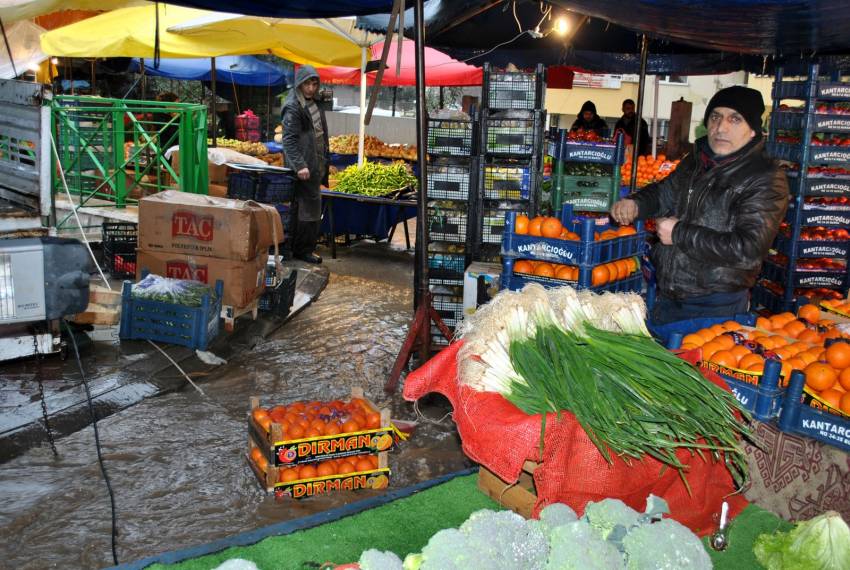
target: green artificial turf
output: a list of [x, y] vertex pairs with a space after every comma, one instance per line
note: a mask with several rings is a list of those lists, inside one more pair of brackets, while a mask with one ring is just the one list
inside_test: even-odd
[[415, 494], [337, 521], [287, 535], [267, 538], [250, 547], [235, 547], [210, 555], [167, 566], [153, 564], [152, 569], [177, 568], [184, 570], [212, 569], [228, 559], [241, 558], [255, 562], [261, 570], [286, 570], [317, 569], [321, 563], [332, 562], [339, 564], [357, 561], [363, 550], [370, 548], [393, 551], [403, 559], [409, 553], [421, 551], [433, 534], [442, 529], [460, 526], [474, 511], [485, 508], [500, 510], [500, 506], [477, 489], [477, 474], [459, 477]]
[[[756, 559], [752, 551], [753, 545], [759, 534], [790, 530], [794, 525], [757, 506], [749, 504], [740, 515], [733, 520], [729, 529], [727, 550], [719, 552], [706, 546], [716, 570], [752, 570], [762, 568]], [[709, 543], [707, 537], [703, 544]]]
[[[403, 559], [409, 553], [421, 551], [432, 535], [442, 529], [460, 526], [472, 512], [485, 508], [500, 510], [500, 506], [478, 490], [476, 474], [459, 477], [381, 506], [327, 524], [281, 536], [270, 537], [248, 547], [237, 547], [169, 566], [153, 565], [152, 569], [210, 570], [230, 559], [240, 558], [252, 561], [262, 570], [317, 570], [325, 561], [340, 564], [357, 561], [362, 551], [371, 548], [393, 551]], [[728, 548], [721, 553], [706, 547], [717, 570], [752, 570], [760, 568], [752, 552], [752, 545], [758, 535], [791, 528], [792, 524], [761, 508], [750, 504], [731, 524], [728, 537]]]

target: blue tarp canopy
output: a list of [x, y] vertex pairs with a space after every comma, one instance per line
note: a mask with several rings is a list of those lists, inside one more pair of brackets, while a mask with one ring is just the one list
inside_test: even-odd
[[[223, 83], [232, 83], [245, 86], [280, 86], [291, 85], [293, 81], [293, 72], [285, 71], [272, 64], [251, 56], [226, 56], [216, 58], [216, 79]], [[190, 59], [161, 59], [159, 68], [154, 68], [153, 59], [144, 59], [145, 72], [147, 75], [164, 77], [172, 79], [184, 80], [211, 81], [211, 60], [206, 58]], [[140, 72], [140, 61], [131, 59], [130, 71]]]
[[[544, 19], [539, 2], [517, 1], [515, 6], [509, 2], [489, 0], [427, 0], [425, 8], [428, 45], [449, 53], [453, 58], [477, 64], [488, 61], [501, 66], [511, 62], [523, 68], [539, 62], [549, 65], [567, 65], [592, 71], [612, 73], [637, 73], [639, 69], [640, 35], [645, 32], [650, 40], [647, 72], [651, 74], [681, 74], [724, 73], [743, 69], [759, 73], [770, 72], [776, 63], [796, 63], [814, 54], [850, 54], [850, 11], [846, 2], [769, 1], [723, 0], [707, 2], [697, 0], [553, 1], [551, 13]], [[359, 26], [375, 31], [386, 29], [388, 14], [357, 18]], [[551, 31], [557, 18], [563, 16], [569, 20], [570, 30], [565, 38]], [[832, 58], [832, 65], [844, 65], [850, 58]], [[404, 24], [412, 25], [412, 12], [408, 9]], [[540, 34], [528, 33], [539, 25]], [[412, 29], [407, 26], [406, 35], [412, 35]]]
[[225, 0], [170, 0], [167, 3], [215, 11], [284, 18], [326, 18], [348, 16], [358, 16], [385, 12], [388, 13], [392, 10], [393, 0], [243, 0], [237, 2]]

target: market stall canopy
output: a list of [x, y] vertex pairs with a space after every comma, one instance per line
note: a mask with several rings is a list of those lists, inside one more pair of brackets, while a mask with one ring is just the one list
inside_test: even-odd
[[[483, 73], [481, 68], [458, 61], [435, 49], [425, 47], [425, 78], [427, 86], [472, 86], [481, 85]], [[416, 84], [415, 69], [415, 46], [413, 41], [405, 39], [402, 44], [402, 52], [400, 73], [396, 75], [397, 60], [397, 44], [392, 44], [382, 82], [383, 86], [411, 86]], [[358, 85], [360, 81], [360, 68], [336, 67], [318, 68], [320, 78], [323, 83], [342, 85]], [[374, 60], [380, 59], [384, 41], [371, 46], [371, 56]], [[377, 72], [370, 72], [367, 76], [367, 83], [372, 85]]]
[[[171, 3], [214, 11], [227, 12], [237, 10], [242, 13], [263, 16], [285, 18], [325, 18], [347, 16], [355, 16], [388, 12], [392, 10], [394, 0], [325, 0], [321, 1], [311, 0], [243, 0], [236, 2], [225, 0], [173, 0]], [[406, 5], [411, 5], [411, 0], [406, 0]]]
[[[425, 8], [428, 43], [459, 59], [478, 56], [472, 63], [488, 61], [501, 66], [511, 63], [524, 67], [540, 62], [549, 65], [567, 65], [607, 73], [637, 73], [639, 69], [640, 32], [646, 31], [650, 40], [647, 72], [653, 74], [682, 74], [722, 73], [744, 69], [761, 73], [772, 67], [774, 58], [767, 55], [810, 56], [813, 51], [850, 52], [850, 34], [844, 33], [843, 45], [839, 43], [835, 31], [850, 25], [850, 11], [839, 17], [844, 23], [838, 28], [818, 15], [812, 15], [823, 2], [776, 2], [722, 1], [710, 4], [686, 1], [600, 2], [555, 2], [551, 12], [545, 15], [537, 2], [517, 3], [514, 11], [504, 11], [505, 3], [491, 0], [427, 0]], [[694, 40], [685, 42], [682, 36], [662, 35], [663, 25], [659, 24], [653, 30], [640, 24], [652, 18], [645, 13], [651, 7], [656, 16], [666, 10], [666, 21], [674, 20], [678, 29], [692, 30]], [[812, 35], [808, 44], [814, 47], [800, 51], [804, 34], [800, 30], [788, 31], [788, 17], [795, 18], [807, 4], [809, 15], [799, 21]], [[374, 31], [385, 30], [389, 15], [358, 17], [358, 25]], [[585, 6], [604, 6], [610, 12], [587, 11], [601, 16], [587, 19], [564, 8], [585, 10]], [[563, 37], [554, 32], [555, 22], [562, 16], [566, 19], [569, 28]], [[765, 37], [772, 34], [776, 48], [759, 51]], [[729, 39], [702, 42], [706, 36]], [[722, 15], [723, 26], [716, 25], [718, 15]], [[411, 23], [409, 10], [404, 23]], [[765, 10], [755, 15], [762, 5]], [[725, 50], [726, 45], [738, 46]]]
[[6, 24], [14, 21], [31, 19], [35, 17], [60, 11], [73, 10], [88, 10], [105, 11], [118, 9], [130, 6], [147, 4], [144, 0], [0, 0], [0, 18]]
[[44, 30], [32, 22], [24, 20], [17, 22], [6, 28], [7, 39], [13, 58], [11, 62], [5, 46], [0, 50], [0, 79], [13, 79], [28, 71], [38, 67], [47, 57], [42, 51], [39, 44], [39, 39]]
[[[291, 71], [286, 71], [252, 56], [227, 56], [216, 59], [216, 72], [217, 80], [225, 84], [230, 83], [247, 86], [271, 86], [292, 85], [293, 75]], [[157, 69], [152, 59], [144, 59], [144, 66], [146, 75], [182, 80], [211, 81], [211, 63], [209, 59], [202, 58], [198, 59], [162, 59]], [[140, 68], [139, 60], [133, 59], [130, 65], [130, 71], [138, 72]]]
[[[42, 51], [53, 56], [76, 57], [154, 57], [157, 46], [161, 58], [182, 58], [217, 57], [233, 55], [271, 54], [301, 64], [359, 66], [361, 62], [361, 49], [358, 44], [338, 32], [320, 26], [314, 22], [303, 20], [289, 20], [277, 22], [274, 26], [255, 26], [249, 36], [235, 23], [243, 16], [213, 14], [206, 11], [149, 2], [143, 6], [112, 11], [44, 34], [41, 39]], [[192, 28], [180, 33], [170, 32], [170, 28], [183, 24], [208, 20], [219, 23], [224, 29], [213, 33], [208, 30]], [[354, 31], [362, 36], [363, 31]]]

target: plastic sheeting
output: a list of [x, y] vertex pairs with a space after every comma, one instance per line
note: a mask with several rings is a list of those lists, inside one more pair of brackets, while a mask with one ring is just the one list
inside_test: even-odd
[[236, 2], [225, 0], [171, 0], [169, 3], [215, 11], [230, 12], [237, 11], [244, 14], [263, 16], [298, 18], [313, 18], [366, 15], [385, 12], [389, 13], [392, 9], [393, 0], [323, 0], [318, 2], [314, 0], [243, 0]]
[[[483, 74], [482, 69], [453, 59], [449, 56], [435, 49], [425, 47], [425, 78], [427, 86], [472, 86], [481, 85]], [[411, 86], [416, 84], [415, 69], [415, 46], [413, 41], [405, 39], [402, 45], [402, 53], [400, 73], [396, 75], [398, 45], [395, 41], [391, 45], [387, 61], [387, 66], [382, 79], [382, 86]], [[360, 85], [360, 72], [359, 68], [334, 67], [318, 68], [320, 78], [323, 83], [342, 85]], [[382, 53], [384, 42], [380, 42], [371, 47], [371, 59], [379, 60]], [[367, 83], [372, 86], [377, 72], [367, 73]]]
[[5, 44], [0, 44], [0, 79], [13, 79], [40, 65], [47, 57], [40, 48], [39, 39], [44, 30], [30, 21], [19, 21], [8, 27], [6, 31], [13, 58], [11, 62]]
[[[293, 79], [292, 72], [285, 71], [272, 64], [251, 56], [226, 56], [216, 59], [216, 74], [217, 80], [227, 84], [232, 83], [247, 86], [278, 86], [291, 84]], [[181, 80], [211, 81], [211, 59], [162, 59], [158, 68], [155, 69], [153, 59], [144, 59], [145, 73], [149, 75]], [[138, 72], [140, 68], [139, 60], [131, 60], [130, 71]]]
[[147, 3], [143, 0], [0, 0], [0, 19], [7, 25], [12, 21], [31, 19], [41, 15], [48, 14], [62, 10], [93, 10], [104, 11], [117, 9], [135, 5], [142, 5]]

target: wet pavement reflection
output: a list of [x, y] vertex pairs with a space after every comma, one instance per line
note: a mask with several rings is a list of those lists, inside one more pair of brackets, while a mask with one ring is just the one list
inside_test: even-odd
[[[403, 340], [412, 311], [409, 262], [370, 267], [367, 260], [348, 273], [337, 273], [340, 267], [333, 267], [330, 283], [317, 301], [267, 340], [200, 380], [207, 398], [187, 386], [183, 391], [147, 400], [99, 422], [102, 447], [117, 504], [119, 560], [125, 562], [206, 542], [281, 521], [307, 515], [381, 492], [368, 490], [316, 497], [307, 500], [279, 502], [262, 492], [244, 459], [247, 443], [246, 415], [249, 397], [257, 394], [263, 402], [345, 398], [353, 386], [362, 386], [377, 404], [392, 407], [394, 418], [415, 419], [413, 405], [383, 393], [383, 385]], [[110, 503], [96, 458], [92, 428], [56, 440], [60, 457], [54, 458], [48, 446], [38, 447], [0, 466], [0, 567], [23, 569], [62, 568], [98, 568], [110, 565]], [[420, 421], [412, 439], [389, 458], [393, 474], [391, 488], [405, 486], [471, 465], [459, 451], [459, 442], [449, 418], [438, 424]], [[450, 410], [444, 400], [436, 398], [420, 408], [430, 418], [440, 418]], [[397, 273], [391, 280], [379, 277], [387, 271]], [[87, 366], [98, 366], [87, 357]]]

